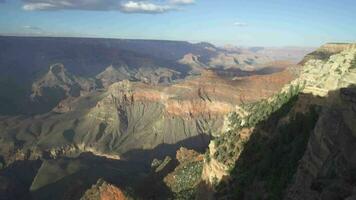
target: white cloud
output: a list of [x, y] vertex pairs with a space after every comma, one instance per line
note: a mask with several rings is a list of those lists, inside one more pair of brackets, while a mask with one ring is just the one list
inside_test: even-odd
[[248, 26], [248, 24], [243, 22], [235, 22], [234, 25], [240, 27], [244, 27]]
[[48, 3], [28, 3], [23, 6], [23, 9], [28, 11], [41, 10], [48, 10], [53, 9], [56, 7], [52, 4]]
[[194, 4], [195, 2], [195, 0], [170, 0], [171, 5], [172, 4], [179, 5], [185, 5]]
[[129, 1], [127, 2], [126, 2], [121, 5], [121, 9], [123, 12], [134, 13], [163, 13], [174, 9], [174, 8], [168, 5], [160, 5], [147, 2], [141, 2]]
[[163, 13], [174, 10], [179, 10], [180, 6], [188, 5], [194, 3], [194, 0], [166, 0], [162, 1], [154, 0], [22, 0], [23, 4], [23, 9], [29, 11], [39, 11], [44, 10], [48, 11], [55, 10], [113, 10], [120, 11], [126, 13], [149, 13], [147, 14]]
[[36, 26], [27, 25], [22, 27], [25, 29], [27, 29], [37, 31], [42, 31], [42, 29]]
[[27, 26], [23, 26], [22, 28], [27, 30], [25, 31], [29, 34], [42, 34], [44, 33], [43, 29], [40, 28], [40, 27], [29, 25], [25, 25]]
[[63, 10], [67, 9], [86, 10], [108, 10], [117, 9], [119, 8], [119, 4], [118, 0], [22, 0], [24, 4], [23, 7], [24, 10], [32, 11], [41, 10]]

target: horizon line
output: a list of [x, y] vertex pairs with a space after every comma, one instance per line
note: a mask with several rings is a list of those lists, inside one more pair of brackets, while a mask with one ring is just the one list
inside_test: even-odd
[[121, 37], [123, 38], [117, 37], [106, 37], [85, 35], [81, 36], [69, 35], [40, 35], [22, 34], [0, 33], [0, 37], [4, 37], [31, 38], [61, 38], [66, 39], [64, 38], [71, 39], [90, 39], [123, 40], [130, 40], [135, 41], [133, 40], [142, 41], [155, 41], [160, 42], [158, 41], [169, 42], [186, 42], [191, 44], [208, 43], [216, 47], [221, 48], [230, 45], [234, 47], [245, 48], [261, 47], [268, 48], [314, 48], [319, 47], [323, 45], [330, 44], [339, 44], [337, 43], [346, 44], [352, 44], [356, 43], [356, 41], [354, 42], [327, 42], [318, 46], [313, 46], [291, 45], [270, 46], [258, 45], [236, 45], [231, 43], [227, 43], [222, 45], [219, 45], [214, 42], [206, 41], [181, 40], [165, 39], [143, 38], [129, 38]]

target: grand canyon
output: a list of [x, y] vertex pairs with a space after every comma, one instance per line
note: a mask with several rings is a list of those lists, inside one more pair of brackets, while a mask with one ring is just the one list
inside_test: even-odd
[[330, 0], [298, 1], [284, 0], [268, 1], [130, 0], [79, 0], [0, 0], [0, 200], [352, 200], [356, 199], [356, 30], [352, 20], [356, 18], [356, 4], [348, 0], [336, 2]]
[[[344, 188], [352, 178], [354, 136], [353, 85], [356, 79], [355, 64], [355, 44], [327, 44], [315, 50], [303, 49], [305, 56], [298, 54], [287, 60], [276, 53], [274, 58], [261, 52], [248, 49], [223, 49], [207, 43], [194, 44], [185, 42], [93, 39], [0, 37], [1, 46], [10, 47], [1, 49], [1, 70], [7, 77], [18, 76], [14, 79], [2, 78], [1, 153], [2, 198], [24, 199], [30, 196], [35, 199], [114, 199], [110, 195], [118, 199], [212, 198], [216, 195], [241, 195], [248, 199], [255, 195], [284, 195], [292, 199], [306, 198], [306, 193], [311, 193], [310, 197], [332, 193], [323, 178], [319, 178], [320, 173], [329, 178], [328, 170], [337, 170], [332, 177], [343, 182], [332, 187], [341, 187], [346, 192], [333, 195], [351, 195], [352, 191]], [[320, 191], [304, 187], [307, 184], [319, 184]], [[239, 177], [245, 174], [253, 173], [242, 179], [250, 182], [246, 186]], [[245, 188], [238, 193], [230, 192], [234, 187]], [[292, 185], [289, 181], [292, 175], [297, 179]], [[289, 165], [288, 169], [278, 171], [284, 164]], [[254, 190], [259, 187], [264, 192], [257, 194]], [[19, 55], [10, 59], [14, 51]], [[327, 121], [338, 121], [334, 126]], [[344, 178], [343, 173], [352, 173]], [[336, 167], [332, 162], [340, 162]], [[17, 60], [22, 54], [24, 59]]]

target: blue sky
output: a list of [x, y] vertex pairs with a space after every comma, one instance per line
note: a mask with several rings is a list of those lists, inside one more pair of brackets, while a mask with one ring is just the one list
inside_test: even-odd
[[196, 42], [205, 41], [220, 45], [229, 44], [241, 46], [318, 46], [327, 42], [356, 42], [356, 0], [350, 0], [219, 0], [150, 0], [144, 1], [128, 0], [10, 0], [0, 0], [0, 34], [5, 35], [67, 36], [86, 37], [99, 37], [145, 39], [183, 40]]

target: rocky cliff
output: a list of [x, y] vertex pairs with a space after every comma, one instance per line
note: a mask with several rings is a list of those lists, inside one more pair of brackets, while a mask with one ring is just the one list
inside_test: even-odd
[[[80, 78], [72, 75], [65, 70], [62, 65], [55, 65], [45, 78], [35, 86], [50, 86], [54, 82], [66, 95], [70, 95], [71, 88], [78, 86], [81, 92], [77, 98], [73, 96], [64, 100], [52, 111], [39, 115], [31, 116], [1, 117], [0, 128], [1, 132], [0, 139], [1, 146], [0, 161], [2, 167], [7, 168], [19, 162], [39, 161], [41, 165], [36, 168], [28, 187], [37, 199], [69, 197], [66, 199], [74, 199], [81, 195], [88, 185], [94, 184], [98, 178], [111, 178], [112, 173], [117, 173], [117, 180], [111, 180], [123, 187], [127, 183], [137, 184], [142, 174], [148, 173], [146, 167], [155, 158], [162, 159], [167, 155], [173, 155], [182, 146], [200, 151], [204, 151], [213, 135], [219, 135], [224, 128], [224, 119], [227, 114], [239, 108], [235, 106], [244, 103], [250, 103], [274, 94], [295, 77], [287, 71], [270, 75], [242, 77], [234, 79], [222, 77], [210, 70], [204, 70], [201, 76], [194, 76], [179, 82], [167, 85], [156, 85], [139, 82], [133, 82], [126, 80], [108, 84], [105, 89], [94, 90], [89, 93], [84, 92], [86, 88], [80, 84]], [[199, 156], [199, 163], [187, 164], [188, 169], [202, 168], [202, 156]], [[73, 184], [73, 190], [66, 190], [66, 184]], [[128, 170], [130, 165], [134, 165], [140, 169], [133, 168]], [[83, 153], [91, 153], [89, 157], [82, 156]], [[135, 179], [130, 182], [128, 176]], [[73, 193], [77, 189], [80, 193]], [[136, 173], [127, 173], [132, 170]], [[103, 164], [98, 167], [98, 162]]]
[[[78, 77], [69, 73], [63, 64], [55, 64], [51, 65], [49, 71], [42, 77], [36, 81], [32, 85], [32, 93], [30, 98], [32, 102], [31, 106], [34, 106], [38, 108], [38, 110], [45, 111], [53, 107], [63, 100], [70, 97], [77, 97], [82, 96], [102, 87], [98, 81], [94, 79]], [[36, 113], [36, 110], [32, 111]]]
[[299, 63], [302, 65], [309, 61], [310, 60], [321, 60], [326, 61], [331, 55], [339, 53], [343, 51], [355, 48], [355, 44], [341, 43], [329, 43], [322, 46], [321, 47], [305, 56], [304, 59]]
[[94, 185], [88, 190], [85, 193], [81, 198], [81, 200], [127, 200], [128, 198], [126, 196], [120, 189], [113, 185], [108, 183], [105, 181], [101, 179], [99, 179], [97, 183]]
[[340, 47], [331, 46], [333, 50], [347, 49], [339, 53], [332, 56], [327, 62], [319, 63], [317, 72], [313, 73], [312, 69], [317, 68], [312, 61], [308, 61], [301, 77], [311, 80], [303, 92], [325, 97], [325, 101], [322, 104], [323, 108], [321, 114], [309, 139], [306, 150], [299, 163], [295, 178], [295, 182], [291, 184], [286, 195], [286, 199], [336, 199], [341, 198], [348, 199], [352, 199], [356, 197], [355, 189], [356, 177], [354, 173], [356, 165], [355, 146], [356, 142], [355, 127], [356, 112], [355, 112], [356, 56], [356, 48], [354, 44], [352, 45], [340, 45]]
[[[32, 85], [32, 99], [42, 107], [50, 105], [47, 113], [28, 116], [0, 116], [0, 178], [5, 184], [0, 189], [0, 197], [8, 196], [20, 199], [29, 195], [35, 199], [86, 199], [129, 198], [123, 191], [137, 192], [143, 199], [171, 197], [175, 198], [214, 197], [236, 198], [231, 192], [238, 188], [237, 195], [248, 199], [259, 191], [267, 198], [272, 193], [277, 197], [288, 192], [289, 198], [299, 198], [298, 192], [315, 192], [302, 187], [304, 183], [314, 185], [318, 173], [324, 170], [324, 162], [329, 162], [329, 150], [336, 149], [344, 154], [334, 153], [338, 156], [350, 157], [352, 148], [345, 141], [352, 141], [349, 134], [326, 150], [322, 144], [314, 145], [324, 139], [338, 141], [334, 137], [324, 136], [325, 129], [320, 128], [318, 137], [308, 136], [323, 113], [317, 108], [309, 109], [310, 105], [327, 106], [329, 92], [354, 83], [354, 73], [355, 65], [353, 48], [349, 48], [324, 60], [311, 60], [302, 68], [290, 68], [290, 63], [268, 62], [266, 66], [257, 64], [269, 61], [265, 56], [257, 57], [252, 53], [243, 55], [233, 50], [222, 50], [208, 44], [191, 44], [175, 42], [123, 41], [113, 44], [107, 41], [81, 40], [72, 44], [80, 50], [68, 50], [69, 39], [59, 39], [66, 44], [59, 47], [74, 54], [76, 59], [67, 58], [58, 50], [49, 51], [41, 49], [38, 54], [58, 56], [63, 64], [52, 65], [47, 73], [37, 72], [41, 76]], [[325, 116], [325, 122], [342, 115], [352, 119], [353, 111], [346, 112], [353, 101], [353, 90], [345, 89], [340, 94], [340, 98], [334, 95], [335, 105], [344, 105], [342, 114]], [[312, 166], [305, 173], [296, 163], [303, 158], [306, 166], [316, 159], [321, 162]], [[81, 60], [99, 54], [90, 61], [96, 73], [88, 72]], [[343, 168], [353, 166], [353, 160], [342, 161], [336, 172], [344, 173]], [[329, 194], [327, 183], [322, 181], [322, 186], [317, 185], [320, 191]], [[303, 181], [288, 185], [291, 174]], [[315, 173], [309, 182], [303, 182], [306, 173]], [[353, 179], [344, 184], [348, 196]], [[164, 58], [152, 59], [161, 56], [146, 46], [158, 49]], [[291, 170], [282, 170], [287, 161], [291, 161]], [[88, 46], [96, 50], [79, 53], [81, 49]], [[147, 192], [152, 188], [141, 184], [155, 182], [153, 191]], [[320, 159], [312, 154], [316, 151], [324, 151]], [[51, 39], [37, 40], [41, 43], [54, 43]], [[85, 78], [79, 75], [88, 73], [96, 78]], [[348, 126], [352, 126], [354, 121], [341, 120]], [[173, 156], [179, 148], [176, 159], [171, 159], [165, 155]], [[152, 160], [155, 167], [147, 169]], [[271, 159], [275, 153], [280, 160]], [[102, 181], [96, 182], [101, 177], [111, 184]], [[312, 157], [304, 156], [305, 149]], [[147, 55], [130, 52], [136, 50]], [[312, 148], [307, 146], [307, 142], [313, 143]], [[178, 51], [168, 51], [171, 47]], [[295, 127], [305, 127], [302, 131]], [[289, 129], [291, 134], [283, 134]], [[76, 63], [80, 68], [73, 68]], [[207, 153], [200, 155], [207, 148]], [[181, 146], [195, 150], [187, 150]], [[189, 46], [189, 51], [184, 48]]]
[[298, 78], [288, 84], [278, 93], [255, 103], [242, 105], [226, 119], [226, 129], [210, 142], [209, 148], [205, 155], [203, 167], [201, 174], [201, 185], [189, 189], [196, 190], [195, 197], [203, 199], [351, 199], [355, 197], [354, 189], [356, 185], [354, 171], [356, 166], [355, 159], [355, 121], [356, 117], [354, 99], [356, 79], [355, 75], [356, 59], [356, 48], [352, 45], [327, 45], [328, 51], [332, 54], [326, 60], [314, 59], [308, 60], [300, 69]]

